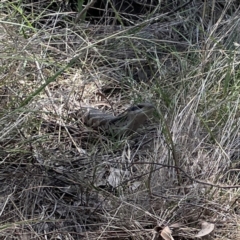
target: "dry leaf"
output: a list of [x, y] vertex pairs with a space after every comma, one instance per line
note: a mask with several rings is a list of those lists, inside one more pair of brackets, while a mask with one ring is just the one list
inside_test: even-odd
[[168, 226], [171, 228], [179, 228], [185, 226], [181, 223], [175, 223]]
[[161, 234], [160, 234], [163, 239], [166, 240], [174, 240], [171, 234], [172, 232], [168, 226], [166, 226], [161, 232]]
[[129, 187], [131, 191], [135, 191], [142, 183], [141, 181], [135, 181], [135, 183], [134, 181], [130, 187]]
[[207, 235], [211, 233], [214, 229], [215, 225], [211, 223], [205, 222], [206, 221], [202, 222], [202, 230], [198, 232], [199, 233], [194, 236], [196, 237], [202, 237]]
[[109, 184], [113, 187], [118, 187], [121, 183], [123, 181], [128, 177], [130, 173], [129, 171], [125, 171], [118, 169], [114, 168], [110, 168], [110, 174], [107, 180]]

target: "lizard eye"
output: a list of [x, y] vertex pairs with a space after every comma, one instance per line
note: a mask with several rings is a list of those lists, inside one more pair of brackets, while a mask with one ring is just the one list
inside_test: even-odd
[[133, 106], [129, 108], [129, 111], [135, 111], [141, 108], [142, 107], [135, 106]]
[[142, 104], [138, 104], [138, 105], [130, 107], [128, 110], [129, 111], [135, 111], [141, 109], [145, 107], [146, 106]]

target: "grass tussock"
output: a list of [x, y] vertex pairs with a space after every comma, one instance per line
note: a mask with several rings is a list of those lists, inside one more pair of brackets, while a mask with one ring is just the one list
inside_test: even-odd
[[[239, 229], [240, 145], [239, 98], [240, 76], [239, 70], [240, 52], [240, 36], [239, 3], [235, 1], [160, 1], [153, 10], [148, 5], [149, 13], [125, 15], [117, 6], [93, 22], [84, 9], [85, 5], [80, 0], [74, 12], [74, 5], [48, 1], [2, 1], [0, 21], [0, 103], [0, 205], [0, 236], [10, 239], [193, 239], [204, 236], [213, 239], [240, 239]], [[151, 102], [157, 109], [142, 128], [131, 136], [119, 139], [113, 138], [83, 124], [81, 117], [76, 117], [79, 109], [84, 105], [89, 105], [117, 115], [131, 105], [142, 102]], [[93, 7], [89, 2], [87, 8]]]

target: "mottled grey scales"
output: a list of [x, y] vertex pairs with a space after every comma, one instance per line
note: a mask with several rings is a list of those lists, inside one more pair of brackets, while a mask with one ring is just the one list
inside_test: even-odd
[[99, 129], [103, 131], [108, 134], [116, 136], [123, 135], [129, 135], [133, 133], [146, 122], [147, 119], [151, 117], [154, 110], [154, 106], [149, 103], [141, 103], [128, 108], [124, 112], [117, 116], [113, 116], [112, 114], [105, 113], [97, 109], [90, 107], [85, 107], [81, 108], [80, 113], [83, 123], [95, 129]]

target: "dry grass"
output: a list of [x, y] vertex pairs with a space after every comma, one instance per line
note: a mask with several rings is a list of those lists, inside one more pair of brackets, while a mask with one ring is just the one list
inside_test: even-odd
[[[240, 239], [239, 224], [240, 219], [239, 200], [240, 141], [239, 134], [239, 71], [240, 15], [238, 1], [191, 1], [180, 9], [175, 0], [168, 5], [160, 3], [155, 13], [147, 18], [143, 17], [133, 26], [117, 26], [100, 23], [94, 25], [86, 22], [74, 24], [75, 12], [44, 10], [44, 1], [26, 13], [19, 1], [1, 1], [0, 33], [1, 63], [0, 80], [0, 205], [0, 239], [171, 239], [159, 236], [169, 225], [174, 239], [195, 239], [203, 221], [214, 225], [214, 230], [203, 239]], [[111, 139], [83, 125], [80, 120], [73, 119], [71, 114], [78, 110], [83, 103], [94, 105], [103, 110], [117, 114], [132, 104], [145, 101], [152, 102], [157, 110], [153, 119], [136, 134], [121, 140]], [[188, 1], [180, 1], [183, 5]]]

